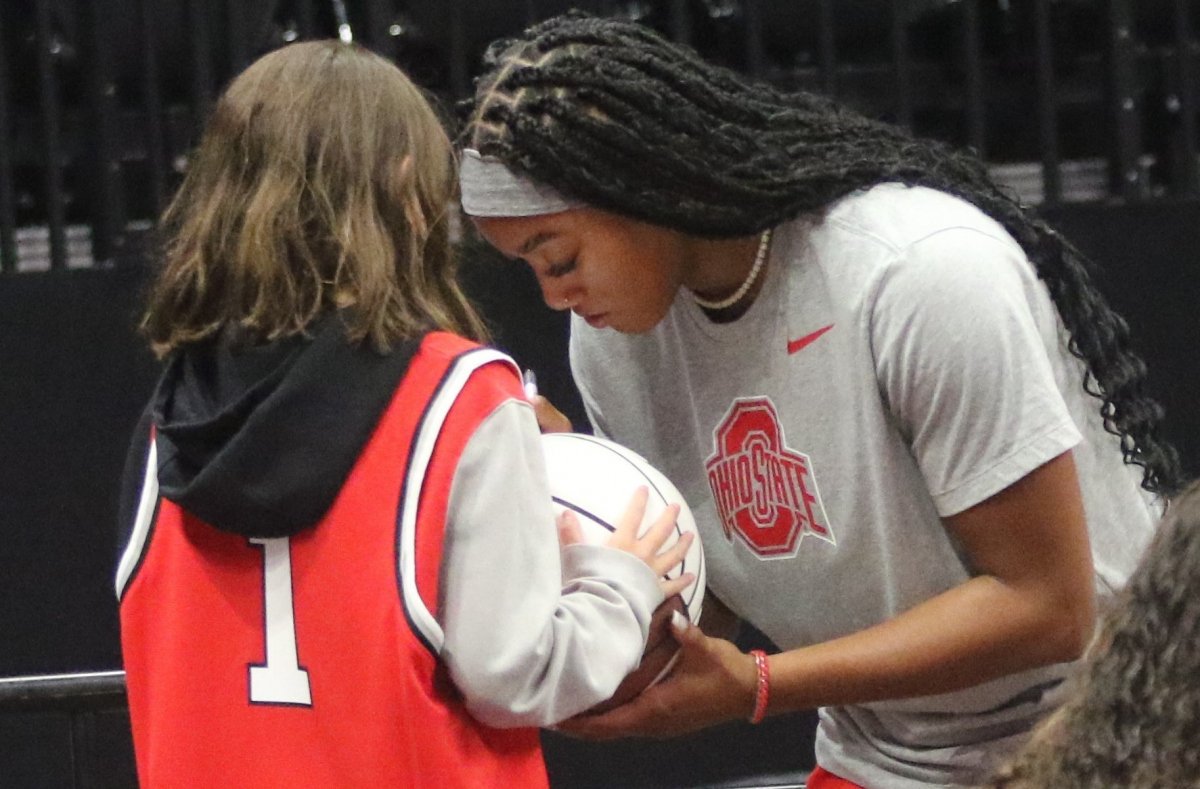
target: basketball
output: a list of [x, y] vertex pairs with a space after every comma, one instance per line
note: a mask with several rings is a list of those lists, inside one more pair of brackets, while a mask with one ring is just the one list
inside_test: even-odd
[[638, 454], [611, 441], [577, 433], [549, 433], [543, 435], [550, 489], [556, 515], [569, 508], [578, 516], [585, 543], [605, 544], [638, 486], [648, 487], [649, 495], [639, 534], [644, 532], [672, 502], [680, 506], [675, 532], [663, 546], [667, 549], [687, 531], [696, 535], [682, 563], [667, 574], [670, 579], [690, 571], [696, 579], [679, 594], [667, 599], [654, 613], [646, 647], [639, 665], [621, 684], [610, 699], [593, 708], [590, 712], [603, 712], [626, 702], [664, 676], [673, 664], [679, 647], [670, 631], [671, 614], [678, 610], [695, 623], [700, 619], [705, 586], [705, 567], [703, 551], [691, 511], [676, 487], [660, 472]]

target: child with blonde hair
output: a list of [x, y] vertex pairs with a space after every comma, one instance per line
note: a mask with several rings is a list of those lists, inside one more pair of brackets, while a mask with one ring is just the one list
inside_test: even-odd
[[394, 65], [365, 50], [333, 41], [295, 44], [264, 56], [234, 80], [218, 104], [178, 194], [164, 216], [165, 262], [150, 293], [143, 328], [165, 368], [130, 449], [122, 500], [123, 552], [116, 581], [138, 773], [141, 787], [546, 786], [536, 727], [568, 718], [607, 698], [640, 659], [653, 610], [692, 579], [659, 580], [681, 560], [689, 539], [659, 554], [677, 511], [672, 507], [639, 539], [645, 496], [635, 495], [608, 546], [579, 545], [576, 524], [564, 520], [560, 553], [535, 417], [511, 359], [479, 344], [485, 330], [456, 284], [448, 227], [456, 173], [450, 142], [423, 93]]

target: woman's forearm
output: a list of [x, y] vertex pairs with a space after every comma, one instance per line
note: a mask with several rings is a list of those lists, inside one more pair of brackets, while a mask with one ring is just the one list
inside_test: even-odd
[[848, 636], [771, 657], [771, 713], [831, 705], [839, 705], [952, 692], [1000, 677], [1045, 665], [1078, 659], [1092, 631], [1081, 626], [1079, 612], [1043, 592], [1010, 587], [994, 577], [980, 576], [923, 603], [892, 620]]

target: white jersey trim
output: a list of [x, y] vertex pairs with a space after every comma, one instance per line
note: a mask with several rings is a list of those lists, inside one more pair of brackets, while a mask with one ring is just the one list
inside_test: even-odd
[[401, 507], [398, 517], [399, 574], [401, 586], [401, 598], [407, 617], [422, 638], [436, 654], [441, 654], [445, 638], [442, 628], [419, 594], [416, 581], [416, 523], [425, 477], [442, 428], [451, 408], [473, 373], [484, 365], [497, 361], [509, 364], [519, 374], [519, 368], [509, 356], [497, 350], [485, 348], [466, 352], [455, 360], [430, 402], [413, 438], [413, 446], [401, 495]]
[[152, 438], [150, 442], [142, 487], [133, 530], [129, 542], [124, 551], [118, 566], [115, 587], [118, 602], [122, 597], [125, 590], [144, 553], [148, 536], [152, 526], [159, 496], [159, 484], [157, 476], [157, 460], [156, 443]]

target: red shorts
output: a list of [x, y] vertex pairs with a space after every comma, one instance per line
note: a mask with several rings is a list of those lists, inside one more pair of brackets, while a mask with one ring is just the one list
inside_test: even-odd
[[806, 789], [863, 789], [862, 787], [847, 780], [839, 777], [825, 770], [819, 766], [816, 766], [809, 776], [806, 785]]

